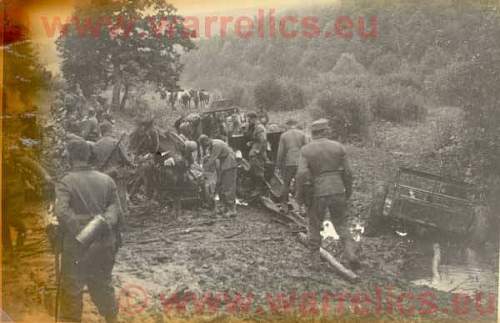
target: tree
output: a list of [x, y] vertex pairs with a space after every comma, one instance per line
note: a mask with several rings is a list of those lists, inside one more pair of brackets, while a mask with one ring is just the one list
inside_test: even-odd
[[475, 29], [479, 36], [471, 38], [468, 43], [458, 50], [461, 60], [450, 64], [442, 70], [438, 71], [438, 77], [435, 82], [435, 87], [439, 95], [448, 104], [463, 107], [465, 112], [464, 123], [464, 128], [460, 134], [460, 143], [457, 148], [462, 159], [464, 169], [470, 169], [472, 181], [483, 186], [485, 192], [489, 192], [492, 199], [499, 209], [498, 194], [500, 190], [500, 129], [498, 125], [500, 121], [500, 93], [497, 88], [500, 81], [500, 43], [496, 36], [500, 31], [500, 21], [494, 13], [483, 15], [479, 28]]
[[122, 90], [127, 93], [129, 87], [136, 83], [150, 82], [156, 85], [159, 91], [176, 89], [183, 66], [180, 61], [180, 55], [194, 48], [194, 43], [190, 40], [191, 31], [186, 29], [183, 24], [184, 18], [176, 14], [175, 8], [161, 0], [143, 0], [113, 1], [93, 0], [90, 6], [83, 6], [76, 9], [72, 22], [65, 25], [62, 33], [57, 41], [57, 46], [62, 58], [62, 71], [69, 84], [79, 84], [85, 96], [89, 96], [110, 83], [113, 87], [112, 107], [116, 109], [125, 105], [124, 99], [120, 102]]
[[19, 101], [23, 105], [23, 109], [31, 109], [34, 101], [39, 91], [47, 87], [50, 82], [51, 77], [50, 72], [46, 71], [38, 61], [37, 54], [32, 43], [28, 38], [28, 31], [21, 25], [17, 24], [9, 19], [9, 17], [5, 17], [3, 24], [4, 36], [3, 40], [5, 45], [3, 49], [4, 53], [4, 78], [3, 82], [4, 88], [3, 92], [5, 96], [5, 103], [7, 107], [7, 112], [11, 112], [15, 109], [19, 110], [20, 106], [15, 106], [15, 102]]

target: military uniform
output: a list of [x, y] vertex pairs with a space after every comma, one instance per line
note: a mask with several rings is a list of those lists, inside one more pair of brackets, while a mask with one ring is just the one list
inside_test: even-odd
[[[112, 272], [116, 253], [120, 243], [119, 229], [121, 212], [116, 186], [112, 178], [105, 174], [91, 169], [87, 166], [81, 165], [76, 167], [57, 184], [56, 191], [56, 213], [63, 230], [63, 244], [62, 253], [60, 311], [59, 320], [81, 321], [83, 288], [86, 284], [91, 297], [101, 314], [105, 317], [107, 322], [114, 322], [118, 311], [112, 282]], [[102, 232], [92, 244], [85, 250], [75, 238], [79, 233], [98, 213], [102, 216], [108, 225], [106, 232]]]
[[268, 160], [267, 153], [267, 146], [268, 146], [266, 129], [261, 123], [257, 123], [251, 133], [251, 148], [249, 154], [249, 162], [251, 166], [251, 171], [254, 178], [254, 183], [257, 189], [262, 190], [264, 185], [265, 166]]
[[[339, 143], [325, 138], [318, 138], [302, 147], [299, 162], [297, 174], [297, 199], [300, 204], [307, 203], [306, 199], [311, 198], [308, 210], [309, 226], [309, 247], [313, 255], [319, 256], [319, 249], [321, 245], [321, 238], [320, 233], [324, 216], [328, 209], [338, 233], [345, 241], [347, 255], [352, 261], [353, 257], [353, 239], [348, 229], [346, 221], [346, 209], [347, 205], [346, 198], [350, 196], [352, 188], [352, 177], [344, 146]], [[329, 127], [327, 121], [320, 120], [313, 123], [312, 131], [322, 130]], [[306, 197], [306, 184], [309, 179], [312, 184], [312, 196]]]
[[[140, 156], [147, 154], [154, 154], [159, 151], [160, 143], [159, 132], [153, 126], [151, 121], [142, 121], [140, 125], [134, 130], [130, 136], [129, 144], [129, 148], [135, 157], [135, 160], [141, 160]], [[154, 189], [156, 173], [154, 162], [148, 159], [149, 160], [142, 160], [136, 172], [137, 177], [129, 192], [131, 197], [137, 191], [142, 183], [144, 184], [147, 197], [152, 198], [154, 193]]]
[[284, 185], [281, 197], [281, 203], [287, 203], [288, 199], [290, 184], [295, 175], [297, 170], [301, 147], [306, 144], [306, 137], [303, 131], [292, 127], [281, 135], [277, 155], [277, 165], [280, 169]]
[[82, 126], [82, 136], [85, 140], [92, 141], [97, 141], [101, 135], [100, 133], [99, 124], [97, 118], [93, 116], [83, 121]]
[[104, 136], [93, 145], [94, 161], [95, 166], [100, 170], [112, 177], [116, 184], [122, 210], [126, 213], [128, 212], [127, 201], [127, 197], [126, 178], [123, 173], [123, 167], [131, 164], [121, 144], [119, 144], [119, 140], [108, 136]]
[[222, 200], [225, 206], [229, 208], [230, 211], [234, 211], [235, 206], [236, 190], [237, 168], [237, 164], [233, 150], [223, 141], [218, 139], [212, 139], [210, 145], [210, 155], [204, 165], [207, 169], [213, 169], [216, 165], [217, 159], [219, 162], [219, 186]]

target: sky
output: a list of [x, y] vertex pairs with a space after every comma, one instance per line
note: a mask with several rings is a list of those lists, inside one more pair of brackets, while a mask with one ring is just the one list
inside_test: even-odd
[[[9, 13], [29, 28], [31, 37], [38, 49], [40, 61], [51, 71], [55, 73], [59, 72], [59, 65], [60, 59], [58, 56], [55, 43], [57, 33], [51, 36], [47, 31], [51, 29], [52, 23], [58, 16], [63, 23], [67, 17], [71, 17], [75, 4], [83, 4], [89, 0], [19, 0], [17, 1], [9, 1], [12, 3], [8, 7]], [[270, 9], [276, 9], [277, 12], [305, 5], [303, 0], [215, 0], [172, 0], [168, 2], [173, 4], [177, 8], [180, 15], [187, 16], [196, 16], [202, 18], [205, 16], [235, 16], [240, 15], [257, 16], [257, 9], [263, 9], [267, 12]], [[306, 5], [315, 5], [325, 3], [331, 3], [336, 0], [310, 0]], [[46, 17], [48, 25], [44, 25], [43, 17]]]

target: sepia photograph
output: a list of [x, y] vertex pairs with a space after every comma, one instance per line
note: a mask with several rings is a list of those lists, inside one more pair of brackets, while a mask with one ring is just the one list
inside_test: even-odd
[[498, 322], [500, 205], [500, 0], [4, 0], [0, 2], [0, 53], [2, 184], [2, 218], [0, 322], [98, 322], [103, 323], [176, 322]]

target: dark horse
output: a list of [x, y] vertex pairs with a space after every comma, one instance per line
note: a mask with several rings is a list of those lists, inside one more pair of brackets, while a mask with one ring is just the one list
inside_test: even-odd
[[174, 206], [177, 216], [180, 212], [181, 206], [181, 200], [183, 192], [182, 188], [186, 187], [186, 179], [189, 171], [189, 167], [184, 154], [184, 142], [180, 137], [168, 131], [162, 132], [150, 125], [140, 125], [134, 130], [130, 136], [130, 150], [135, 153], [138, 166], [135, 175], [130, 181], [129, 192], [132, 197], [143, 187], [147, 199], [154, 199], [162, 205], [170, 204]]

